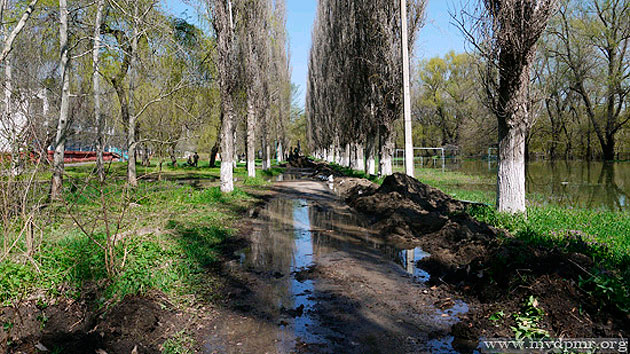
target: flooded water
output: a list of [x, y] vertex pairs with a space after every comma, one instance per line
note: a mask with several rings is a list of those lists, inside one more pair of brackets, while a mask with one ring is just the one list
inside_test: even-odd
[[[526, 186], [530, 201], [545, 203], [567, 207], [579, 207], [615, 211], [630, 211], [630, 162], [620, 162], [610, 163], [579, 161], [532, 161], [526, 165]], [[482, 185], [462, 185], [457, 187], [476, 189], [480, 188], [494, 192], [497, 169], [496, 160], [462, 160], [446, 159], [445, 169], [449, 171], [457, 171], [469, 174], [487, 177], [488, 182]], [[441, 169], [441, 164], [439, 160], [435, 168]]]
[[[241, 350], [230, 350], [225, 345], [209, 344], [208, 349], [225, 349], [229, 352], [338, 352], [342, 347], [344, 352], [362, 352], [371, 348], [387, 348], [387, 340], [396, 349], [396, 340], [402, 340], [415, 351], [429, 350], [432, 346], [449, 346], [448, 328], [459, 320], [457, 316], [468, 311], [467, 305], [461, 301], [448, 299], [444, 306], [433, 306], [433, 299], [423, 304], [419, 297], [428, 290], [422, 284], [430, 279], [430, 274], [417, 267], [417, 261], [430, 255], [419, 248], [402, 249], [387, 245], [369, 230], [367, 222], [333, 199], [278, 198], [270, 201], [262, 212], [250, 237], [251, 246], [236, 253], [239, 268], [256, 276], [255, 289], [242, 300], [246, 310], [265, 321], [255, 320], [246, 330], [257, 333], [237, 342]], [[239, 329], [232, 328], [223, 332], [237, 338]], [[384, 284], [371, 290], [370, 282]], [[340, 282], [339, 276], [351, 278]], [[429, 336], [437, 332], [440, 336]]]

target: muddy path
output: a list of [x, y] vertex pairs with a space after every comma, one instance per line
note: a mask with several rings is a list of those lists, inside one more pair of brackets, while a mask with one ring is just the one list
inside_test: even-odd
[[333, 192], [330, 184], [313, 180], [297, 179], [293, 176], [273, 185], [274, 197], [243, 225], [243, 234], [249, 246], [235, 251], [225, 270], [225, 277], [229, 280], [226, 299], [219, 311], [216, 321], [208, 326], [209, 332], [204, 348], [206, 353], [258, 353], [321, 352], [372, 353], [455, 352], [449, 330], [470, 307], [442, 286], [426, 286], [431, 275], [418, 267], [416, 262], [429, 255], [418, 248], [405, 249], [404, 245], [389, 244], [368, 228], [369, 223]]

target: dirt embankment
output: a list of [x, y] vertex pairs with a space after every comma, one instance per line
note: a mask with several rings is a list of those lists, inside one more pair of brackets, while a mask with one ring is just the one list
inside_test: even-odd
[[[510, 327], [516, 325], [512, 314], [518, 313], [531, 295], [536, 297], [545, 314], [541, 326], [553, 336], [572, 337], [627, 337], [630, 333], [630, 318], [612, 306], [603, 306], [577, 286], [581, 277], [586, 277], [593, 264], [590, 258], [580, 253], [563, 254], [560, 250], [526, 245], [506, 233], [474, 219], [466, 213], [466, 205], [433, 188], [403, 174], [395, 174], [386, 178], [381, 187], [351, 178], [337, 177], [335, 183], [339, 188], [347, 203], [370, 218], [373, 227], [385, 238], [397, 242], [403, 241], [421, 247], [432, 255], [419, 262], [419, 266], [431, 273], [431, 285], [446, 286], [463, 295], [472, 306], [469, 314], [453, 328], [454, 335], [461, 340], [469, 340], [474, 347], [480, 337], [514, 337]], [[497, 312], [505, 313], [504, 317], [494, 321], [489, 318]]]

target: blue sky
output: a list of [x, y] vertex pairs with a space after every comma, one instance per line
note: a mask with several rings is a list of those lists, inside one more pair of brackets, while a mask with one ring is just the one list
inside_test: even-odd
[[[458, 29], [453, 25], [449, 11], [453, 11], [460, 1], [456, 0], [430, 0], [428, 3], [426, 25], [419, 34], [415, 52], [415, 60], [437, 56], [442, 56], [452, 49], [459, 52], [464, 51], [464, 40]], [[292, 73], [292, 81], [300, 86], [301, 92], [300, 102], [304, 101], [305, 88], [308, 68], [308, 56], [311, 44], [311, 31], [316, 12], [317, 0], [287, 0], [287, 28], [290, 38]], [[185, 12], [194, 22], [195, 12], [180, 0], [164, 0], [166, 8], [177, 16]]]

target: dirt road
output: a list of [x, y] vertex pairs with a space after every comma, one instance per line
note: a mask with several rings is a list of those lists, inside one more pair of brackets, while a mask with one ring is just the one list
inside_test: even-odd
[[209, 327], [211, 333], [205, 346], [206, 352], [251, 353], [327, 352], [379, 353], [454, 352], [449, 334], [450, 326], [458, 321], [458, 315], [468, 312], [468, 305], [438, 287], [424, 286], [430, 275], [415, 265], [416, 261], [428, 255], [420, 249], [406, 249], [387, 244], [365, 227], [367, 223], [334, 194], [326, 182], [298, 180], [274, 184], [278, 197], [270, 201], [251, 222], [246, 235], [250, 246], [236, 252], [226, 275], [231, 279], [228, 299], [216, 322]]

